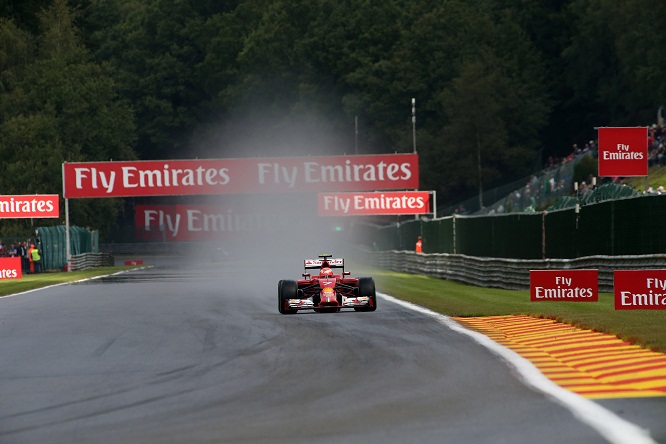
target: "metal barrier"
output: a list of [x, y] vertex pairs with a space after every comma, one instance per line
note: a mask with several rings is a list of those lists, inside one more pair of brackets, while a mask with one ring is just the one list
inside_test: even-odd
[[389, 270], [423, 275], [456, 281], [476, 286], [499, 288], [513, 290], [528, 290], [530, 286], [530, 270], [585, 269], [598, 269], [598, 292], [613, 292], [614, 270], [666, 269], [666, 254], [631, 256], [592, 256], [573, 259], [557, 259], [531, 260], [495, 258], [487, 258], [443, 253], [431, 254], [419, 254], [409, 251], [365, 251], [366, 259], [376, 267]]
[[115, 266], [114, 256], [104, 253], [82, 253], [84, 254], [74, 255], [71, 258], [71, 265], [72, 271], [81, 270], [104, 266]]

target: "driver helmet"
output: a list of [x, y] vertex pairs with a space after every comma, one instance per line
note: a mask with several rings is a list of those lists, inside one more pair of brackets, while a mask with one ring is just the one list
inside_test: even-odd
[[333, 277], [334, 274], [332, 269], [327, 267], [322, 267], [320, 272], [320, 276], [327, 277]]

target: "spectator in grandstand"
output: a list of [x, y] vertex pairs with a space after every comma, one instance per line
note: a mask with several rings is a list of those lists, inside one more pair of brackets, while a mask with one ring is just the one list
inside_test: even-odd
[[585, 181], [581, 182], [578, 188], [578, 192], [577, 193], [579, 198], [581, 198], [592, 192], [592, 189], [590, 185], [588, 185]]

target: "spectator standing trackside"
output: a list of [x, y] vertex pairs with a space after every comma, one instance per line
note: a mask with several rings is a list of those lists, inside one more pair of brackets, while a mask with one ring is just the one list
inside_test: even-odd
[[19, 242], [17, 249], [17, 255], [21, 258], [22, 272], [26, 273], [28, 269], [28, 264], [27, 251], [25, 242]]
[[415, 248], [415, 252], [418, 253], [423, 253], [422, 246], [422, 236], [418, 236], [418, 237]]
[[33, 251], [35, 248], [34, 244], [30, 244], [30, 246], [27, 253], [29, 264], [29, 273], [35, 273], [33, 256]]
[[30, 257], [34, 266], [34, 273], [39, 273], [41, 268], [41, 257], [39, 253], [39, 249], [33, 246], [32, 244], [32, 248], [31, 252]]

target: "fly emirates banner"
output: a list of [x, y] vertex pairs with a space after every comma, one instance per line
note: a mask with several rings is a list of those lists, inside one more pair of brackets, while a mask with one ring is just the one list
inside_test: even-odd
[[248, 193], [307, 191], [308, 192], [418, 189], [419, 184], [418, 154], [405, 154], [304, 157], [251, 158], [193, 160], [129, 161], [63, 163], [63, 198], [85, 198]]

